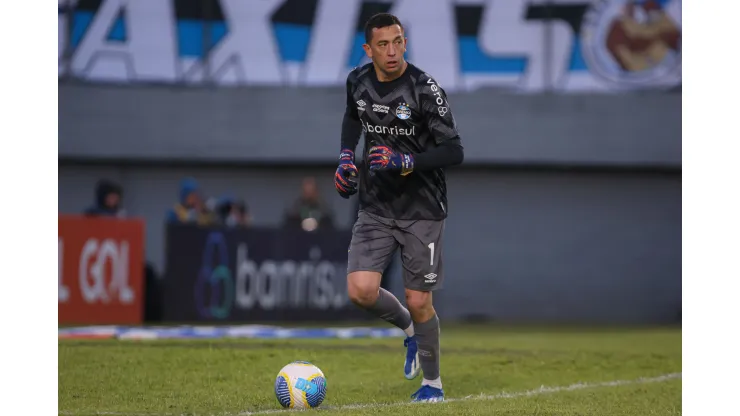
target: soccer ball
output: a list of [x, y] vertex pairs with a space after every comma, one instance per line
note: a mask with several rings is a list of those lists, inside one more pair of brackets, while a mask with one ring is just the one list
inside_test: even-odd
[[303, 361], [294, 361], [282, 368], [278, 374], [275, 383], [275, 393], [278, 401], [285, 408], [305, 409], [318, 407], [323, 401], [326, 395], [326, 379], [322, 371], [317, 367], [309, 362]]

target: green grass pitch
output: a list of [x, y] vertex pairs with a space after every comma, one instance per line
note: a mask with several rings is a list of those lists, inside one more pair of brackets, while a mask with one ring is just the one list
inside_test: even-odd
[[307, 412], [342, 415], [588, 415], [681, 415], [681, 330], [676, 328], [606, 329], [587, 330], [573, 329], [504, 328], [484, 325], [445, 325], [443, 321], [441, 336], [441, 375], [448, 403], [409, 405], [409, 395], [419, 387], [421, 376], [412, 382], [404, 379], [402, 369], [404, 351], [402, 339], [305, 340], [63, 340], [58, 341], [59, 415], [234, 415], [294, 413], [281, 409], [274, 395], [274, 380], [281, 367], [294, 360], [309, 360], [323, 370], [327, 379], [327, 398], [319, 408]]

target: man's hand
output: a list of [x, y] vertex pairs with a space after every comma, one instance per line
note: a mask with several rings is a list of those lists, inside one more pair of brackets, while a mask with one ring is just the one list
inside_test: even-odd
[[335, 187], [340, 195], [341, 196], [346, 199], [357, 192], [358, 185], [357, 181], [358, 171], [354, 163], [354, 152], [347, 149], [343, 149], [340, 155], [340, 161], [334, 177]]
[[400, 170], [400, 174], [405, 176], [412, 172], [414, 167], [414, 160], [413, 155], [393, 151], [392, 149], [386, 146], [373, 146], [370, 150], [368, 155], [369, 167], [370, 171], [395, 170]]

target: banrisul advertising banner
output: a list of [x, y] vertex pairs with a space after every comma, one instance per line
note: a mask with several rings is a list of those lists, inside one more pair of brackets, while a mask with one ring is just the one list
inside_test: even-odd
[[367, 312], [360, 310], [348, 300], [346, 285], [347, 251], [351, 237], [350, 230], [325, 230], [313, 231], [251, 228], [247, 229], [208, 229], [191, 226], [172, 225], [167, 230], [167, 248], [163, 303], [164, 320], [174, 322], [211, 322], [332, 321], [369, 319]]
[[362, 47], [364, 22], [376, 12], [391, 12], [401, 19], [408, 42], [406, 58], [432, 75], [447, 92], [472, 90], [484, 87], [504, 88], [523, 92], [556, 91], [620, 91], [634, 89], [666, 89], [681, 85], [682, 28], [681, 0], [347, 0], [192, 0], [188, 1], [136, 0], [58, 0], [58, 47], [59, 77], [70, 76], [92, 81], [195, 84], [281, 86], [344, 86], [348, 71], [368, 62]]

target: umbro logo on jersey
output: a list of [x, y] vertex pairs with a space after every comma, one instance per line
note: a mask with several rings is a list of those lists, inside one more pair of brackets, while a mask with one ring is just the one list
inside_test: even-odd
[[363, 111], [365, 110], [366, 102], [362, 101], [364, 100], [359, 100], [355, 103], [358, 105], [357, 109], [361, 111]]

